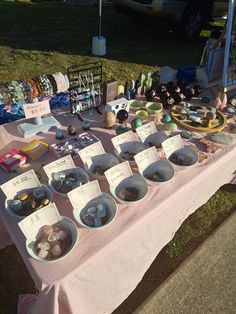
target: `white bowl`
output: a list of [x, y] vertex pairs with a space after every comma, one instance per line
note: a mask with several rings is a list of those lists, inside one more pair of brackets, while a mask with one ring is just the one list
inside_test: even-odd
[[[129, 149], [128, 152], [136, 155], [138, 153], [146, 149], [146, 145], [138, 141], [133, 141], [132, 144]], [[121, 146], [121, 151], [119, 154], [116, 150], [116, 148], [114, 151], [116, 156], [122, 161], [129, 161], [130, 165], [132, 166], [136, 166], [136, 164], [135, 160], [131, 160], [124, 158], [124, 153], [128, 150], [126, 149], [122, 149], [122, 147]]]
[[[74, 217], [79, 224], [84, 227], [90, 229], [102, 229], [106, 227], [112, 223], [116, 216], [117, 212], [117, 205], [115, 201], [111, 196], [106, 193], [102, 193], [102, 195], [98, 197], [95, 198], [88, 203], [87, 203], [85, 207], [80, 210], [80, 211], [76, 209], [73, 209], [73, 213]], [[108, 219], [106, 223], [100, 227], [92, 227], [87, 225], [83, 222], [82, 215], [86, 213], [88, 208], [89, 208], [93, 206], [97, 206], [101, 202], [105, 204], [107, 208], [108, 214]]]
[[172, 155], [170, 155], [168, 159], [171, 164], [173, 165], [174, 169], [178, 170], [182, 170], [193, 167], [198, 163], [199, 159], [199, 158], [196, 152], [189, 147], [188, 146], [184, 146], [184, 147], [174, 152], [176, 155], [176, 153], [183, 158], [183, 162], [184, 161], [182, 165], [175, 163], [170, 159]]
[[[70, 169], [69, 168], [70, 172], [75, 172], [83, 176], [84, 178], [84, 182], [85, 180], [84, 184], [89, 182], [89, 176], [87, 172], [81, 168], [79, 167], [75, 167], [77, 168]], [[57, 194], [63, 197], [67, 197], [67, 193], [62, 193], [56, 190], [53, 183], [53, 180], [49, 179], [48, 183], [50, 188], [52, 192]]]
[[29, 240], [26, 240], [26, 248], [30, 256], [36, 260], [43, 263], [52, 263], [63, 259], [70, 254], [72, 250], [76, 244], [78, 240], [79, 235], [77, 226], [76, 225], [72, 220], [67, 217], [62, 216], [61, 224], [67, 229], [69, 229], [71, 233], [72, 241], [71, 245], [68, 251], [63, 255], [57, 258], [50, 260], [43, 259], [37, 256], [34, 249], [34, 242], [30, 242]]
[[[110, 191], [114, 198], [118, 200], [121, 203], [130, 205], [134, 205], [139, 203], [144, 199], [145, 199], [148, 193], [149, 188], [146, 181], [145, 180], [141, 175], [135, 174], [134, 175], [123, 180], [117, 185], [119, 186], [110, 186]], [[133, 187], [137, 189], [139, 193], [138, 199], [134, 201], [127, 201], [119, 198], [117, 195], [121, 189], [126, 188], [128, 187]]]
[[[7, 212], [7, 213], [16, 218], [21, 219], [25, 218], [27, 216], [22, 216], [17, 214], [14, 210], [12, 210], [8, 203], [9, 199], [6, 199], [5, 202], [5, 208]], [[46, 193], [46, 197], [50, 199], [50, 203], [51, 203], [53, 199], [53, 195], [51, 190], [45, 185], [38, 186], [44, 189]], [[31, 189], [27, 189], [20, 191], [17, 192], [16, 196], [25, 192], [28, 193], [29, 193], [36, 189], [37, 188], [29, 188]]]
[[[151, 164], [140, 173], [142, 175], [149, 185], [159, 185], [170, 181], [174, 176], [174, 170], [171, 164], [166, 160], [159, 160]], [[160, 178], [160, 180], [159, 181], [155, 181], [147, 178], [149, 174], [150, 175], [152, 174], [156, 171], [158, 171]]]
[[[159, 131], [155, 133], [150, 135], [145, 139], [144, 144], [149, 147], [154, 146], [158, 149], [162, 149], [161, 143], [167, 139], [168, 139], [168, 136], [164, 133]], [[151, 143], [153, 145], [150, 145], [150, 141]]]
[[108, 153], [107, 153], [96, 156], [89, 168], [85, 164], [85, 168], [88, 173], [95, 178], [99, 180], [105, 180], [106, 178], [104, 174], [99, 175], [95, 174], [94, 170], [96, 166], [100, 166], [108, 169], [105, 170], [105, 171], [114, 166], [118, 164], [119, 164], [119, 159], [113, 155]]

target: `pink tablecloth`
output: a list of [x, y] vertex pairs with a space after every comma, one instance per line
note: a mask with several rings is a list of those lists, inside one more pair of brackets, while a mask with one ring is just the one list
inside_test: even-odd
[[[25, 240], [17, 225], [17, 220], [7, 214], [4, 209], [4, 196], [1, 196], [2, 209], [0, 213], [2, 220], [19, 251], [40, 292], [37, 298], [20, 298], [19, 313], [24, 314], [50, 314], [66, 313], [81, 314], [100, 314], [111, 313], [118, 305], [122, 303], [135, 288], [150, 265], [160, 251], [173, 237], [175, 233], [185, 219], [212, 196], [220, 186], [231, 181], [235, 168], [236, 146], [225, 146], [220, 152], [210, 156], [208, 163], [180, 172], [177, 172], [172, 182], [161, 186], [151, 188], [148, 197], [141, 204], [134, 206], [129, 206], [118, 204], [118, 214], [114, 223], [102, 230], [88, 230], [79, 227], [79, 240], [77, 245], [71, 253], [65, 259], [49, 264], [40, 263], [30, 258], [25, 249]], [[5, 145], [9, 145], [5, 149], [21, 147], [24, 140], [29, 143], [30, 139], [22, 139], [16, 131], [15, 122], [8, 125], [0, 127], [0, 136]], [[110, 139], [114, 134], [114, 130], [106, 131], [91, 120], [92, 132], [102, 140], [106, 151], [112, 152], [112, 147]], [[72, 218], [72, 207], [68, 199], [55, 195], [54, 200], [61, 213]], [[81, 123], [68, 114], [61, 113], [56, 116], [62, 123], [64, 130], [69, 123], [74, 123], [81, 127]], [[43, 135], [49, 143], [54, 142], [54, 134], [50, 132]], [[49, 152], [42, 161], [46, 163], [56, 157]], [[107, 182], [102, 182], [101, 187], [103, 191], [108, 191]], [[6, 176], [2, 170], [0, 176], [1, 181], [6, 180]], [[97, 119], [97, 115], [89, 116], [90, 120]]]

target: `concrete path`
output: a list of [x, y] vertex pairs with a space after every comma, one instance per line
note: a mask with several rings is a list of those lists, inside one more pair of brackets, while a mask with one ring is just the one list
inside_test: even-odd
[[195, 251], [152, 295], [133, 313], [138, 314], [231, 314], [236, 314], [236, 211]]

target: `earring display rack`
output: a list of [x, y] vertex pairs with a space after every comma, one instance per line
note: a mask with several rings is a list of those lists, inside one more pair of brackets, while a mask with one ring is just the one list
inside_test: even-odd
[[71, 113], [77, 116], [82, 121], [81, 112], [88, 110], [92, 113], [95, 107], [97, 112], [101, 114], [99, 107], [102, 103], [102, 62], [93, 62], [85, 64], [77, 65], [73, 65], [67, 69], [67, 73], [70, 85], [69, 90], [70, 99], [71, 107]]

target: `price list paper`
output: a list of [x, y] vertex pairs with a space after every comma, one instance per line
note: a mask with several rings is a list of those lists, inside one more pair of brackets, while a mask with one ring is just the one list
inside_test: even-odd
[[35, 240], [37, 235], [40, 228], [46, 225], [52, 225], [61, 221], [61, 217], [55, 204], [56, 203], [52, 203], [34, 212], [25, 218], [20, 222], [18, 224], [25, 236], [29, 241], [33, 241]]
[[182, 141], [181, 137], [178, 133], [178, 135], [172, 137], [168, 139], [161, 143], [161, 144], [166, 156], [166, 158], [169, 158], [171, 154], [177, 150], [178, 150], [184, 147], [184, 145]]
[[1, 188], [4, 193], [8, 199], [13, 199], [18, 192], [34, 188], [41, 186], [41, 184], [35, 172], [32, 169], [8, 181], [2, 185], [1, 184]]
[[136, 131], [142, 142], [146, 142], [144, 141], [151, 135], [157, 133], [157, 130], [154, 122], [152, 121], [148, 123], [143, 125], [136, 129]]
[[25, 115], [27, 119], [30, 118], [40, 117], [47, 114], [51, 113], [49, 102], [49, 98], [48, 100], [41, 101], [37, 103], [24, 104], [23, 108], [25, 113]]
[[43, 167], [45, 172], [50, 180], [51, 178], [52, 180], [52, 174], [54, 173], [58, 173], [58, 172], [67, 170], [71, 169], [76, 168], [76, 167], [72, 158], [71, 155], [67, 155], [67, 156], [61, 158]]
[[90, 145], [87, 147], [79, 151], [80, 158], [81, 158], [84, 164], [91, 165], [92, 161], [97, 158], [99, 158], [99, 155], [104, 154], [105, 154], [105, 151], [103, 146], [101, 142], [99, 141], [95, 143]]
[[112, 143], [118, 154], [122, 151], [127, 149], [133, 145], [133, 143], [135, 140], [133, 136], [133, 132], [131, 131], [129, 131], [114, 137], [111, 139]]
[[132, 170], [128, 161], [121, 163], [109, 169], [104, 173], [108, 182], [110, 186], [116, 186], [123, 180], [133, 175]]
[[141, 172], [145, 169], [151, 164], [159, 160], [159, 156], [158, 155], [155, 147], [151, 147], [135, 155], [134, 158], [137, 164], [140, 171]]
[[93, 199], [100, 196], [102, 193], [99, 184], [97, 180], [90, 182], [79, 187], [71, 191], [67, 194], [71, 203], [73, 208], [77, 210], [80, 210], [85, 207], [85, 205]]

